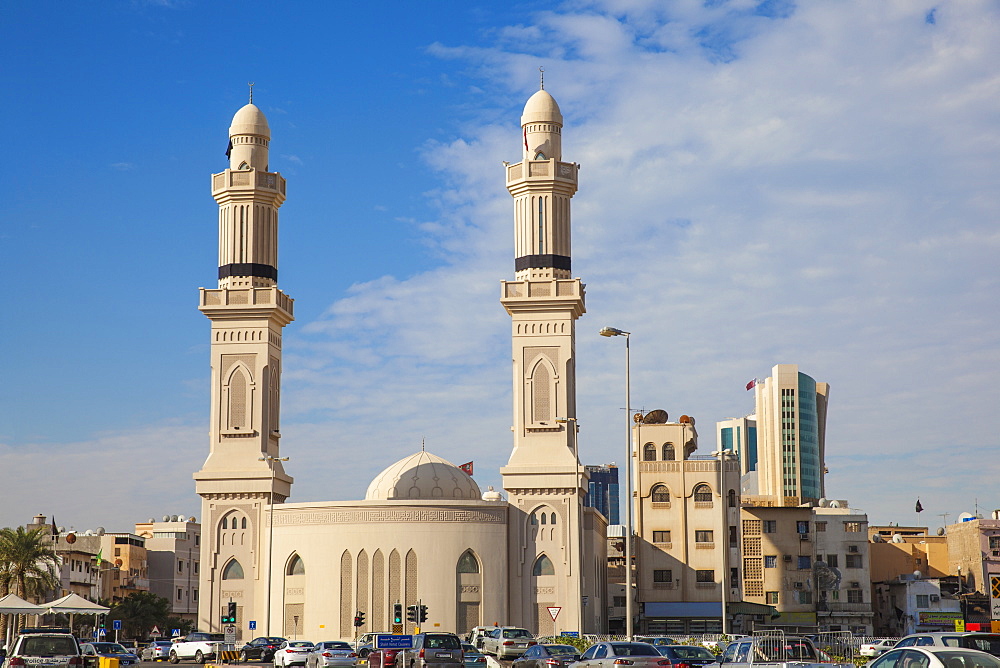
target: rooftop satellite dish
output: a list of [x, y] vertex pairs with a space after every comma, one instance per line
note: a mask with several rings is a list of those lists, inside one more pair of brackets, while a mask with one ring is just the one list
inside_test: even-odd
[[832, 508], [841, 508], [842, 506], [841, 502], [837, 500], [833, 500], [829, 502], [829, 507]]
[[189, 518], [189, 522], [194, 523], [196, 523], [197, 522], [196, 517], [192, 516]]
[[170, 521], [170, 517], [169, 515], [165, 515], [162, 517], [162, 521], [164, 522], [168, 522]]
[[116, 566], [120, 568], [123, 564], [123, 560], [119, 558], [114, 560], [115, 566]]
[[669, 418], [668, 414], [665, 410], [657, 409], [647, 413], [642, 419], [642, 424], [664, 424], [668, 422]]
[[155, 521], [155, 519], [151, 517], [151, 518], [148, 519], [148, 523], [154, 523]]
[[170, 521], [174, 522], [178, 521], [178, 516], [176, 515], [172, 515]]
[[939, 536], [944, 536], [946, 532], [944, 527], [939, 527], [936, 533]]
[[884, 541], [883, 537], [881, 535], [875, 534], [872, 537], [872, 542], [875, 543], [883, 543]]
[[891, 539], [891, 542], [896, 543], [904, 543], [905, 541], [902, 535], [898, 533], [894, 533]]
[[825, 498], [820, 498], [817, 505], [820, 507], [829, 507], [829, 500]]
[[958, 522], [965, 522], [970, 521], [977, 518], [972, 513], [966, 512], [962, 512], [958, 517]]
[[683, 424], [690, 424], [693, 426], [695, 423], [695, 418], [687, 415], [683, 415], [679, 418], [679, 422]]
[[914, 579], [918, 579], [916, 580], [922, 579], [922, 572], [919, 570], [914, 570], [913, 575]]
[[84, 533], [85, 536], [92, 536], [94, 535], [93, 530], [87, 529]]
[[105, 535], [106, 531], [104, 527], [98, 527], [96, 531], [96, 535], [101, 536]]

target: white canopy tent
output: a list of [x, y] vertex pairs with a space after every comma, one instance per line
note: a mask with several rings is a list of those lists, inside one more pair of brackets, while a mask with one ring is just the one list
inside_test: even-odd
[[[21, 598], [14, 594], [9, 594], [0, 598], [0, 614], [14, 615], [25, 614], [45, 614], [46, 608], [31, 603]], [[9, 648], [12, 637], [14, 624], [8, 622], [7, 627], [7, 633], [8, 637], [0, 640], [4, 640]]]
[[57, 614], [77, 613], [86, 614], [105, 614], [109, 612], [110, 608], [98, 604], [90, 601], [74, 593], [72, 593], [59, 599], [41, 605], [47, 612]]

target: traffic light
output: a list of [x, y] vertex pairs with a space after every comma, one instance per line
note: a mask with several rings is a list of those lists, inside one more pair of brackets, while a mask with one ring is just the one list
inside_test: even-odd
[[418, 612], [418, 621], [422, 623], [427, 620], [427, 605], [420, 605]]
[[236, 624], [237, 608], [237, 603], [231, 600], [227, 605], [227, 612], [222, 615], [221, 620], [223, 624]]
[[359, 627], [363, 626], [365, 622], [365, 613], [360, 611], [359, 610], [354, 618], [354, 626]]
[[416, 623], [418, 620], [418, 605], [411, 605], [407, 607], [407, 620], [412, 623]]
[[396, 603], [393, 607], [393, 624], [402, 624], [402, 604]]

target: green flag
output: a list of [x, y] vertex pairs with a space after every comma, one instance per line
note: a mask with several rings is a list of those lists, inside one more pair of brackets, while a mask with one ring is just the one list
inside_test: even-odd
[[99, 568], [103, 560], [102, 557], [102, 547], [97, 554], [96, 558], [97, 565]]

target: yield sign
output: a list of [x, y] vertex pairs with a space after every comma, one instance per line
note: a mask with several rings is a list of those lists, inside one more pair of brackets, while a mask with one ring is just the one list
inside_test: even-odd
[[161, 632], [159, 631], [158, 626], [154, 626], [149, 635], [152, 637], [157, 637], [161, 636]]
[[548, 607], [547, 609], [554, 623], [558, 615], [561, 610], [561, 607]]

